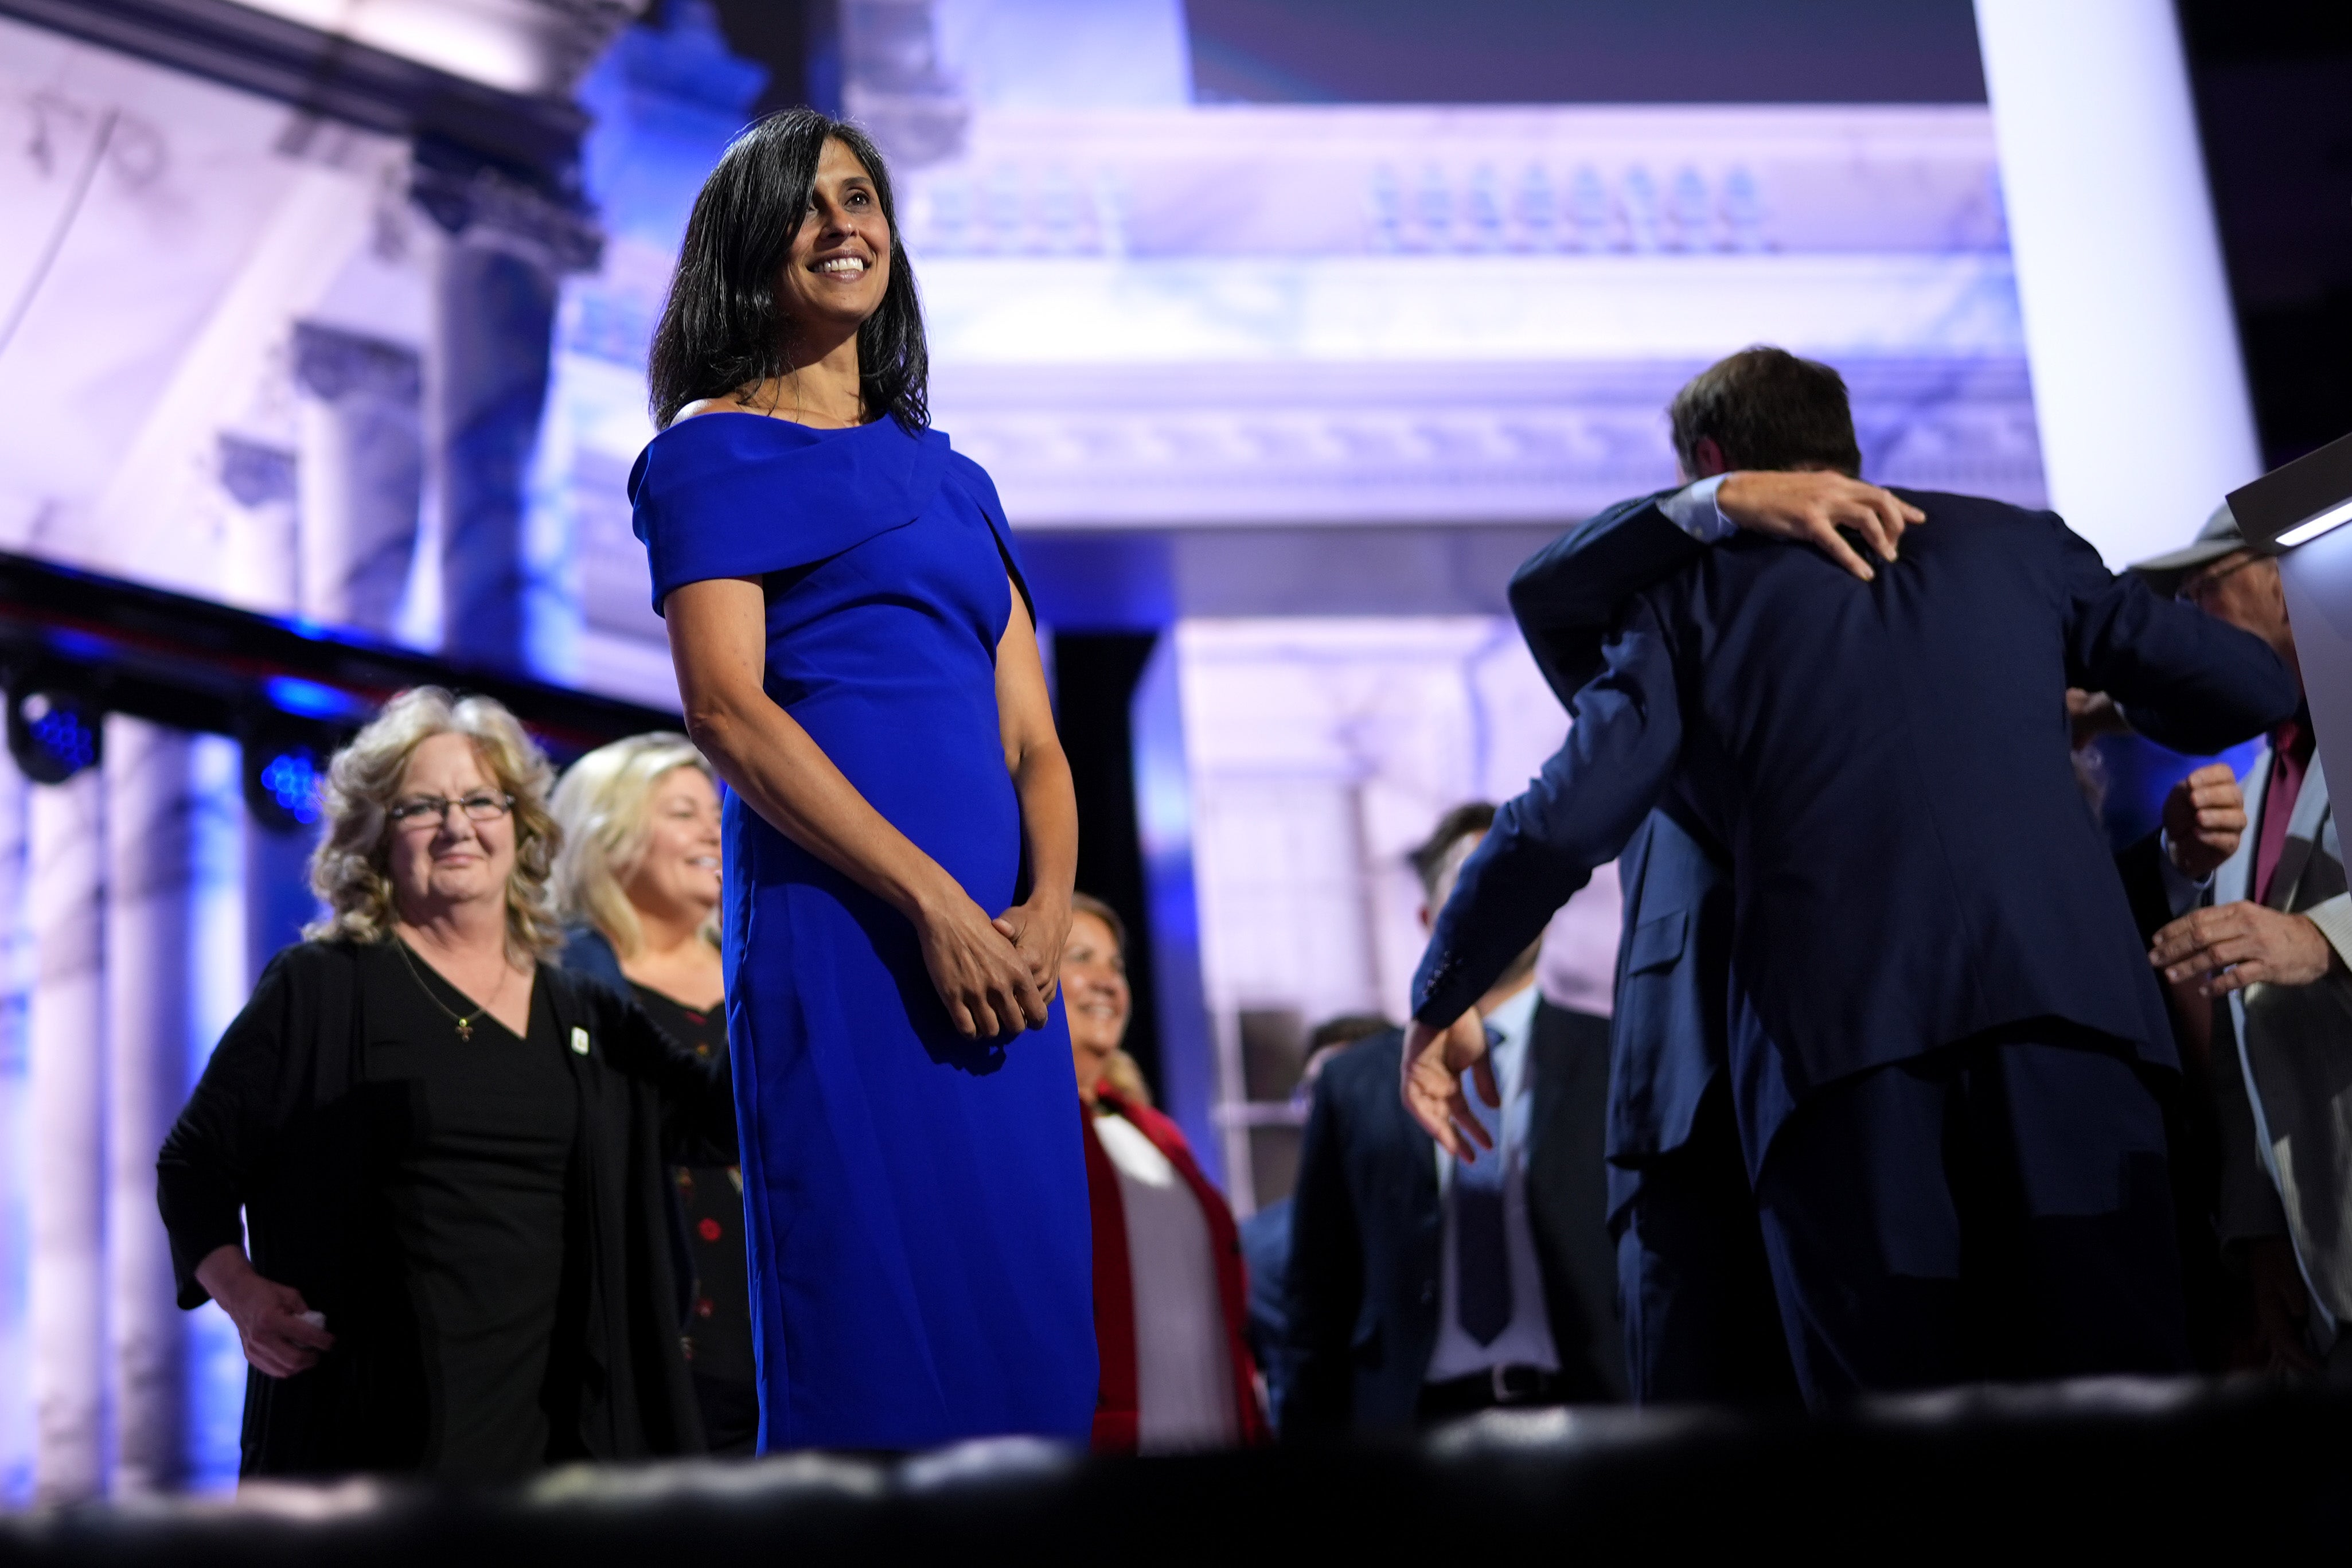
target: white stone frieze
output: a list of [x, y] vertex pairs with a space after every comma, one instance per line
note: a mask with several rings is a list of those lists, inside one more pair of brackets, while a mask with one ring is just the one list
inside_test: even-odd
[[902, 223], [918, 255], [1345, 256], [1391, 253], [1622, 253], [2001, 252], [2007, 247], [1989, 112], [1981, 106], [1557, 106], [1480, 107], [1220, 105], [1161, 109], [982, 110], [971, 115], [954, 155], [902, 172]]

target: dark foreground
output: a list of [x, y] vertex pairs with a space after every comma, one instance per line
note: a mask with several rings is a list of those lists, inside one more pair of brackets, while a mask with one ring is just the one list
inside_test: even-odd
[[80, 1508], [0, 1520], [0, 1562], [7, 1564], [444, 1568], [478, 1561], [572, 1564], [964, 1562], [1228, 1564], [1494, 1561], [1498, 1553], [1646, 1553], [1700, 1546], [1824, 1550], [1922, 1557], [2037, 1554], [2062, 1548], [2172, 1550], [2194, 1541], [2337, 1554], [2352, 1541], [2352, 1398], [2240, 1384], [2102, 1382], [2027, 1391], [1971, 1392], [1885, 1403], [1840, 1418], [1745, 1418], [1706, 1412], [1492, 1415], [1449, 1428], [1417, 1445], [1301, 1448], [1151, 1461], [1102, 1461], [1026, 1442], [979, 1445], [906, 1459], [803, 1454], [757, 1462], [564, 1470], [517, 1491], [472, 1493], [373, 1483], [249, 1489], [237, 1502], [148, 1502]]

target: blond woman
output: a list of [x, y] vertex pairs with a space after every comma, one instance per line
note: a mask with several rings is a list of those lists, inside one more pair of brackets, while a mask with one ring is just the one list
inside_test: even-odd
[[723, 1066], [674, 1048], [635, 1005], [544, 962], [561, 937], [549, 883], [561, 834], [545, 805], [550, 767], [510, 713], [494, 701], [424, 688], [401, 694], [331, 762], [311, 879], [329, 912], [270, 963], [214, 1054], [160, 1157], [160, 1195], [184, 1307], [217, 1299], [237, 1327], [249, 1366], [242, 1470], [251, 1476], [393, 1470], [474, 1482], [518, 1479], [551, 1461], [699, 1451], [699, 1421], [681, 1351], [664, 1164], [697, 1142], [731, 1150], [733, 1117]]
[[[559, 782], [551, 803], [564, 837], [554, 876], [558, 905], [570, 931], [562, 961], [566, 970], [596, 979], [634, 998], [671, 1038], [703, 1058], [724, 1058], [728, 1046], [716, 915], [720, 896], [720, 807], [708, 763], [684, 735], [656, 731], [613, 742], [577, 760]], [[683, 1338], [710, 1452], [745, 1456], [754, 1451], [758, 1415], [740, 1167], [721, 1164], [676, 1165], [671, 1173], [692, 1268], [693, 1287]]]

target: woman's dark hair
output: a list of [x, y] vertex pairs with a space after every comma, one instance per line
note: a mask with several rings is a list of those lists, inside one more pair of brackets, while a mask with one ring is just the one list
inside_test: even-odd
[[827, 141], [840, 141], [866, 167], [890, 229], [889, 276], [883, 300], [857, 333], [861, 388], [866, 409], [886, 411], [911, 432], [928, 426], [928, 352], [914, 278], [901, 241], [886, 164], [868, 136], [848, 123], [804, 107], [765, 117], [732, 141], [698, 195], [649, 355], [650, 407], [656, 428], [666, 428], [686, 405], [701, 398], [725, 395], [795, 369], [786, 359], [787, 321], [778, 298], [777, 282], [808, 209], [820, 157]]
[[1845, 384], [1833, 367], [1759, 344], [1726, 358], [1698, 374], [1677, 394], [1668, 410], [1674, 442], [1687, 474], [1698, 475], [1697, 441], [1711, 437], [1732, 468], [1766, 470], [1827, 469], [1859, 477], [1861, 460]]

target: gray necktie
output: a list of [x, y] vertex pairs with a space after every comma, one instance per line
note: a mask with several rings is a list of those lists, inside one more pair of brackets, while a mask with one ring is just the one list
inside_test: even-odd
[[[1494, 1148], [1481, 1152], [1475, 1163], [1456, 1162], [1453, 1175], [1456, 1252], [1457, 1316], [1462, 1326], [1479, 1345], [1490, 1345], [1509, 1323], [1513, 1308], [1509, 1261], [1505, 1233], [1503, 1182], [1505, 1161], [1502, 1136], [1503, 1112], [1486, 1105], [1473, 1085], [1465, 1094], [1473, 1112], [1494, 1141]], [[1486, 1030], [1490, 1058], [1503, 1037], [1490, 1026]]]

